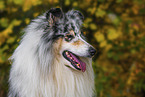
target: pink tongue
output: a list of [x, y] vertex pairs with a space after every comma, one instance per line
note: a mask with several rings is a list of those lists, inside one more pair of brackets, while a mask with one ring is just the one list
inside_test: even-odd
[[71, 53], [70, 54], [74, 59], [76, 62], [80, 64], [80, 69], [83, 71], [81, 72], [85, 72], [86, 68], [86, 64], [83, 62], [77, 57]]
[[85, 63], [81, 61], [80, 66], [80, 67], [83, 73], [84, 71], [85, 73], [86, 68], [86, 64]]

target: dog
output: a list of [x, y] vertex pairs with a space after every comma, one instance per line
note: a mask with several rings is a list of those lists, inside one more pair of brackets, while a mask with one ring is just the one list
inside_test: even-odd
[[92, 97], [94, 93], [94, 75], [92, 65], [92, 56], [94, 56], [96, 52], [95, 48], [93, 46], [86, 42], [85, 38], [81, 30], [82, 25], [84, 17], [81, 12], [75, 10], [71, 10], [65, 13], [59, 8], [52, 8], [44, 13], [33, 20], [31, 22], [24, 30], [25, 33], [22, 38], [19, 45], [16, 49], [11, 57], [12, 65], [10, 72], [9, 83], [9, 90], [8, 97]]

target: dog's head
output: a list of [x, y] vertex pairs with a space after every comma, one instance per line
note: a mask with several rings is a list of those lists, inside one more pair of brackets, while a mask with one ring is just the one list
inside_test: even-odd
[[[64, 59], [66, 63], [64, 65], [68, 66], [76, 70], [81, 70], [83, 73], [86, 69], [86, 63], [85, 63], [82, 61], [81, 61], [80, 57], [87, 57], [91, 58], [96, 52], [96, 50], [90, 44], [86, 42], [85, 38], [81, 30], [81, 28], [82, 22], [84, 18], [82, 14], [78, 11], [76, 11], [72, 10], [66, 13], [63, 13], [61, 9], [57, 8], [54, 8], [50, 10], [46, 13], [46, 18], [48, 22], [48, 29], [46, 29], [46, 33], [48, 30], [49, 34], [49, 38], [51, 33], [51, 38], [51, 39], [56, 40], [55, 43], [56, 47], [59, 49], [59, 53], [63, 59]], [[48, 40], [48, 37], [46, 37], [46, 40]], [[50, 31], [51, 29], [51, 32]], [[57, 47], [58, 46], [60, 47]]]

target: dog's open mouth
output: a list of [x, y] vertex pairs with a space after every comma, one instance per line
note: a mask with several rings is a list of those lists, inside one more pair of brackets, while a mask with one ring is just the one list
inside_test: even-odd
[[86, 63], [82, 62], [79, 57], [72, 53], [73, 52], [68, 51], [64, 51], [63, 54], [64, 58], [70, 62], [71, 64], [70, 68], [71, 67], [75, 69], [80, 70], [83, 72], [85, 72], [86, 68]]

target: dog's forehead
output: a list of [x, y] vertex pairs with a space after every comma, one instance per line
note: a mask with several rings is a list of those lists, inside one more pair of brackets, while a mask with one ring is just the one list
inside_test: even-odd
[[66, 34], [71, 32], [69, 31], [73, 31], [75, 34], [75, 35], [79, 34], [82, 23], [82, 19], [78, 13], [78, 10], [77, 12], [73, 10], [70, 11], [65, 14], [64, 15], [63, 21], [62, 19], [60, 22], [59, 29], [61, 30], [59, 31], [61, 35], [62, 34], [65, 35]]
[[66, 16], [66, 24], [65, 25], [67, 26], [65, 26], [67, 30], [73, 30], [77, 35], [79, 32], [80, 28], [82, 24], [82, 19], [79, 18], [81, 17], [77, 14], [74, 13], [77, 11], [72, 10], [68, 12], [67, 12], [65, 16]]
[[72, 33], [79, 34], [80, 28], [73, 20], [69, 20], [71, 21], [67, 21], [71, 23], [67, 23], [64, 27], [64, 33]]

